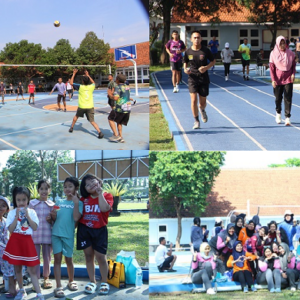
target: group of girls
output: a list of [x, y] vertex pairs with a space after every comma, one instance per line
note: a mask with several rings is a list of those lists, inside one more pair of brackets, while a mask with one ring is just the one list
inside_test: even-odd
[[[290, 287], [291, 291], [296, 291], [297, 287], [297, 282], [300, 276], [300, 244], [295, 255], [293, 252], [293, 237], [299, 229], [299, 225], [294, 221], [294, 216], [289, 209], [284, 213], [284, 221], [279, 224], [272, 220], [266, 227], [259, 224], [259, 216], [254, 216], [246, 225], [246, 215], [242, 214], [235, 217], [234, 223], [229, 223], [226, 229], [223, 228], [221, 219], [216, 220], [215, 227], [212, 231], [216, 234], [206, 243], [202, 241], [203, 236], [199, 227], [201, 222], [199, 218], [194, 218], [194, 226], [192, 226], [191, 242], [193, 246], [192, 279], [193, 283], [203, 284], [208, 294], [214, 294], [216, 290], [212, 289], [211, 280], [216, 276], [217, 272], [223, 275], [228, 270], [227, 274], [232, 274], [232, 280], [240, 283], [242, 290], [246, 293], [250, 290], [254, 292], [258, 290], [254, 287], [255, 279], [257, 284], [266, 285], [271, 293], [280, 293], [282, 288]], [[300, 290], [300, 281], [298, 287]]]
[[[77, 284], [74, 280], [74, 265], [72, 260], [73, 254], [75, 229], [78, 223], [77, 234], [77, 250], [84, 250], [87, 270], [90, 281], [85, 287], [85, 292], [91, 294], [95, 292], [97, 287], [95, 277], [95, 271], [94, 258], [98, 262], [102, 281], [100, 285], [99, 294], [108, 294], [109, 288], [107, 281], [108, 269], [106, 255], [108, 241], [107, 226], [109, 213], [112, 209], [113, 201], [112, 195], [102, 191], [102, 180], [91, 174], [86, 174], [79, 185], [79, 179], [72, 177], [65, 178], [63, 187], [66, 198], [55, 202], [48, 199], [51, 190], [48, 180], [39, 180], [38, 187], [39, 199], [30, 200], [30, 191], [24, 186], [14, 187], [12, 194], [12, 200], [13, 209], [10, 209], [11, 204], [7, 198], [0, 196], [0, 264], [4, 279], [9, 279], [9, 290], [6, 296], [18, 300], [25, 300], [27, 295], [23, 285], [23, 266], [26, 266], [33, 285], [32, 290], [37, 293], [36, 300], [44, 299], [39, 282], [40, 276], [40, 253], [42, 247], [43, 267], [43, 279], [42, 286], [45, 290], [53, 287], [52, 283], [49, 279], [52, 251], [54, 255], [54, 273], [56, 284], [54, 291], [54, 296], [62, 299], [65, 295], [61, 282], [61, 264], [63, 254], [66, 262], [69, 281], [67, 287], [71, 291], [79, 290]], [[80, 189], [81, 199], [78, 193]], [[8, 213], [7, 218], [3, 216]], [[18, 290], [16, 284], [18, 282]]]

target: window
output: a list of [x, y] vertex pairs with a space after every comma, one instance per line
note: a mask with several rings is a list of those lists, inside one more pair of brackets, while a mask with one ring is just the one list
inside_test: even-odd
[[258, 37], [259, 35], [258, 29], [251, 29], [251, 37]]
[[255, 39], [251, 39], [251, 42], [250, 43], [252, 47], [258, 47], [259, 45], [259, 40]]
[[246, 29], [240, 29], [240, 37], [248, 37], [248, 30]]
[[207, 40], [202, 40], [201, 44], [204, 46], [207, 46], [208, 42]]
[[148, 76], [149, 69], [143, 69], [143, 74], [144, 76]]
[[291, 29], [291, 36], [294, 37], [299, 37], [299, 29]]
[[207, 37], [208, 33], [207, 34], [207, 30], [203, 30], [199, 31], [201, 32], [202, 39], [203, 38]]
[[167, 226], [165, 225], [159, 225], [159, 232], [166, 232], [167, 230]]
[[139, 77], [140, 75], [141, 77], [141, 70], [139, 70], [137, 72]]
[[218, 32], [220, 31], [216, 30], [211, 30], [211, 37], [216, 36], [214, 37], [218, 37]]

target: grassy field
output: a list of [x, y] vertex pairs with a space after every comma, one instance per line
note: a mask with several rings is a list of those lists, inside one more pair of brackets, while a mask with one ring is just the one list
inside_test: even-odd
[[122, 202], [118, 204], [118, 210], [127, 210], [142, 209], [146, 209], [147, 207], [147, 201], [139, 202], [123, 202], [122, 200]]
[[282, 293], [270, 293], [268, 290], [264, 289], [262, 290], [258, 290], [258, 292], [250, 292], [246, 294], [241, 291], [229, 292], [220, 292], [215, 295], [209, 295], [202, 293], [193, 294], [189, 293], [185, 293], [169, 295], [170, 294], [149, 295], [149, 299], [156, 299], [179, 300], [183, 299], [185, 300], [200, 299], [221, 300], [225, 300], [232, 299], [239, 300], [244, 299], [253, 300], [280, 299], [300, 299], [300, 291], [297, 290], [296, 292], [292, 293], [288, 290], [283, 290]]

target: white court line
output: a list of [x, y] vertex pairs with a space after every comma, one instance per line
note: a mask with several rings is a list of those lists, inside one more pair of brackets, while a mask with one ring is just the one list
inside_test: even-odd
[[181, 124], [170, 103], [168, 98], [165, 93], [162, 87], [157, 79], [156, 74], [153, 74], [153, 75], [163, 94], [171, 112], [176, 123], [180, 130], [181, 130], [182, 134], [183, 137], [187, 144], [189, 150], [192, 151], [194, 150], [192, 145], [189, 139], [186, 134], [186, 133]]
[[[252, 89], [264, 94], [273, 98], [273, 100], [275, 96], [266, 92], [260, 90], [254, 87], [241, 83], [231, 79], [228, 80], [231, 81], [240, 85], [245, 86]], [[217, 76], [221, 77], [225, 78], [224, 77], [218, 74], [217, 74], [214, 72], [213, 74]], [[300, 106], [292, 103], [292, 107], [293, 106], [300, 108]], [[264, 84], [268, 85], [267, 83]]]
[[[215, 110], [225, 118], [237, 128], [244, 134], [260, 148], [261, 150], [266, 151], [268, 150], [265, 148], [257, 141], [248, 133], [243, 129], [241, 128], [232, 120], [223, 113], [215, 106], [208, 100], [207, 99], [207, 104], [211, 105]], [[188, 85], [184, 80], [183, 82], [188, 86]]]
[[[1, 114], [0, 118], [5, 117], [15, 116], [22, 115], [30, 114], [35, 113], [40, 113], [40, 111], [35, 111], [34, 112], [22, 113], [18, 114], [4, 115], [2, 116]], [[43, 111], [41, 111], [41, 112], [45, 112]]]
[[[274, 119], [274, 114], [271, 113], [267, 111], [252, 103], [246, 99], [242, 98], [242, 97], [237, 95], [232, 92], [231, 92], [227, 89], [222, 87], [217, 84], [211, 82], [210, 84], [212, 84], [220, 88], [221, 89], [225, 90], [227, 93], [231, 94], [236, 97], [242, 100], [248, 104], [260, 110], [273, 117]], [[295, 129], [300, 130], [300, 128], [292, 124], [290, 126], [294, 127]]]
[[13, 145], [8, 142], [7, 142], [4, 140], [0, 138], [0, 141], [15, 149], [17, 150], [21, 150], [21, 149]]

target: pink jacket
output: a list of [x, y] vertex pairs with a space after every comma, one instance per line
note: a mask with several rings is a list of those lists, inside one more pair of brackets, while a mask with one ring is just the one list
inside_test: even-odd
[[230, 250], [229, 249], [223, 241], [221, 237], [218, 236], [217, 243], [217, 249], [219, 250], [223, 248], [224, 248], [222, 252], [225, 253], [226, 253]]
[[[259, 269], [263, 272], [265, 272], [267, 270], [268, 266], [266, 262], [258, 260], [260, 261], [258, 261]], [[289, 270], [290, 269], [294, 269], [295, 267], [295, 257], [296, 256], [292, 257], [291, 261], [288, 265]], [[280, 269], [281, 271], [280, 261], [279, 259], [275, 259], [274, 262], [274, 268], [276, 269]], [[300, 264], [298, 270], [298, 265], [297, 267], [298, 271], [300, 268]]]
[[268, 64], [270, 65], [270, 73], [272, 81], [275, 81], [277, 85], [284, 85], [290, 83], [291, 83], [291, 75], [296, 73], [296, 63], [297, 62], [293, 61], [292, 67], [290, 70], [286, 71], [282, 71], [276, 68], [276, 66], [272, 63]]
[[210, 262], [212, 266], [213, 271], [216, 267], [216, 261], [215, 263], [214, 258], [212, 255], [210, 258], [206, 259], [202, 257], [200, 253], [197, 253], [197, 260], [195, 263], [193, 260], [192, 265], [192, 269], [196, 269], [198, 266], [199, 262], [205, 263], [206, 262]]

